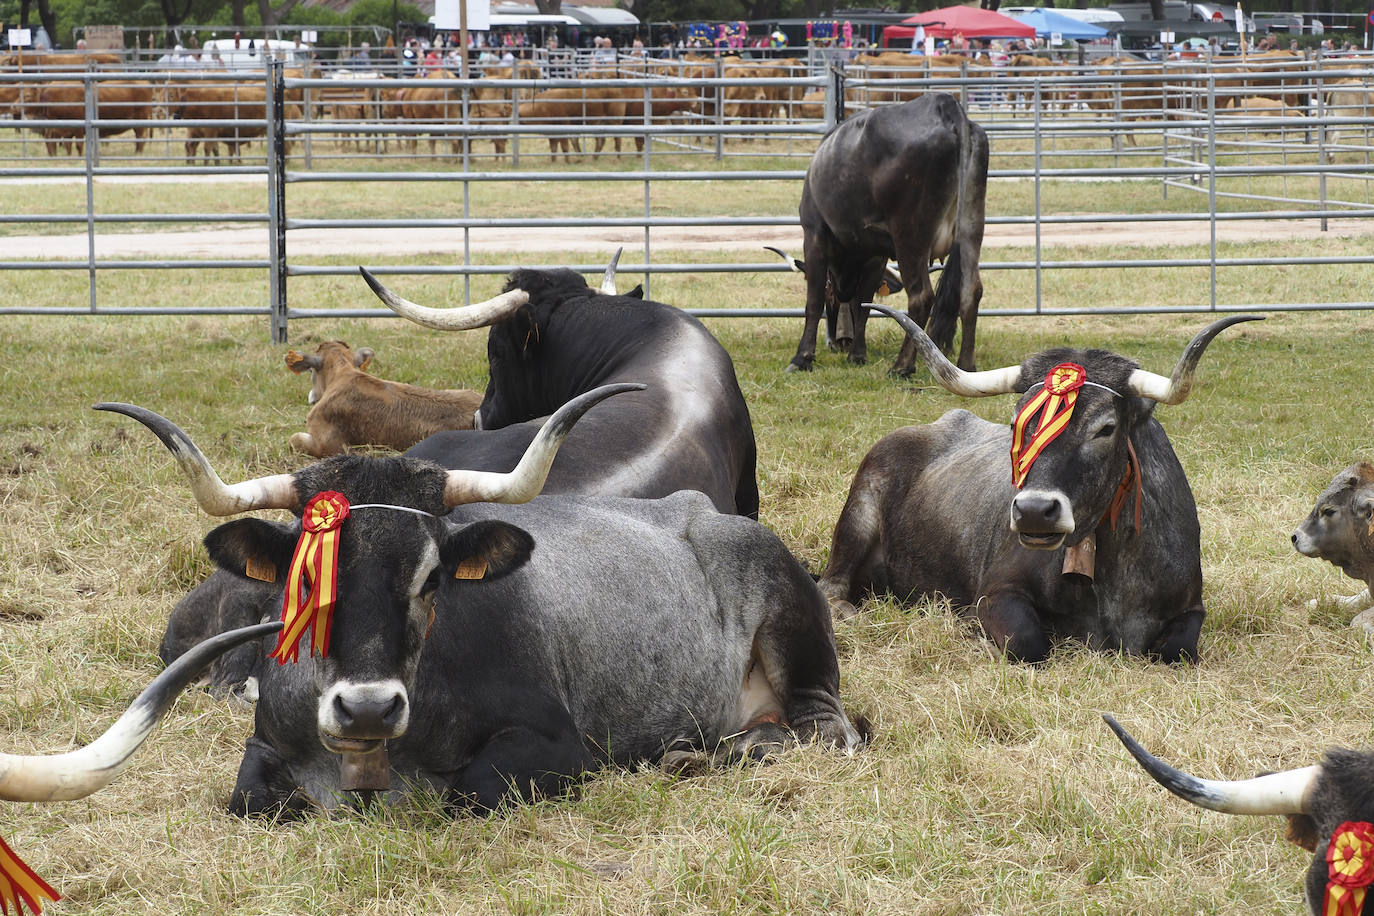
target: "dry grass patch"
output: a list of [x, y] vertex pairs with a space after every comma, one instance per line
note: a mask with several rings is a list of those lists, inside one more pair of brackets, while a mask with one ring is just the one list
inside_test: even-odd
[[[52, 913], [327, 913], [830, 914], [1295, 913], [1307, 855], [1283, 842], [1277, 821], [1201, 813], [1166, 795], [1137, 769], [1098, 718], [1111, 711], [1149, 747], [1204, 776], [1241, 776], [1314, 762], [1326, 746], [1374, 744], [1368, 710], [1371, 645], [1331, 612], [1309, 613], [1306, 599], [1358, 590], [1334, 569], [1295, 555], [1286, 538], [1334, 472], [1370, 448], [1370, 411], [1364, 379], [1374, 318], [1358, 314], [1281, 315], [1226, 331], [1209, 349], [1190, 401], [1158, 412], [1188, 472], [1200, 508], [1208, 615], [1198, 667], [1167, 667], [1065, 645], [1041, 668], [1006, 663], [946, 604], [869, 599], [862, 617], [837, 629], [846, 703], [875, 722], [875, 743], [854, 758], [803, 748], [774, 764], [676, 780], [653, 768], [598, 775], [574, 794], [481, 819], [449, 820], [423, 795], [400, 807], [284, 825], [240, 821], [223, 813], [252, 712], [227, 700], [189, 692], [115, 785], [85, 801], [49, 806], [5, 805], [0, 833], [67, 897]], [[171, 605], [209, 569], [198, 541], [214, 522], [198, 513], [174, 465], [150, 435], [88, 408], [95, 400], [128, 400], [158, 410], [188, 429], [227, 479], [301, 467], [285, 443], [306, 415], [305, 382], [287, 371], [262, 318], [7, 317], [0, 406], [0, 747], [9, 752], [54, 752], [94, 738], [159, 668], [155, 651]], [[814, 374], [782, 374], [800, 330], [793, 321], [713, 319], [712, 328], [734, 356], [759, 439], [762, 517], [812, 569], [820, 569], [856, 462], [882, 434], [960, 405], [1002, 423], [1012, 410], [1007, 398], [962, 403], [919, 376], [903, 384], [885, 375], [900, 340], [886, 322], [872, 323], [872, 364], [855, 368], [824, 352]], [[983, 320], [978, 359], [987, 368], [1057, 343], [1103, 345], [1167, 372], [1206, 316]], [[387, 319], [293, 321], [293, 347], [335, 337], [377, 349], [376, 373], [419, 385], [482, 387], [485, 381], [483, 336], [432, 333]], [[715, 306], [744, 290], [776, 305], [797, 304], [800, 284], [778, 278], [668, 277], [654, 283], [658, 297], [684, 305]], [[206, 275], [198, 293], [208, 302], [256, 302], [252, 282]], [[356, 305], [367, 297], [358, 280], [330, 278], [303, 287], [311, 297]], [[410, 298], [442, 303], [460, 280], [428, 277], [404, 288]], [[189, 294], [163, 274], [147, 292], [170, 301]]]

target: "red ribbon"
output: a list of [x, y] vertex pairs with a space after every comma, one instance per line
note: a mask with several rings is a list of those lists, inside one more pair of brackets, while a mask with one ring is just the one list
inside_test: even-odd
[[288, 571], [282, 618], [284, 624], [277, 647], [272, 654], [282, 664], [298, 661], [298, 643], [308, 626], [311, 631], [310, 653], [327, 657], [333, 611], [337, 598], [337, 582], [340, 527], [350, 513], [349, 501], [342, 494], [326, 490], [309, 499], [302, 516], [302, 530]]
[[1326, 855], [1329, 871], [1322, 916], [1358, 916], [1362, 909], [1368, 886], [1374, 882], [1374, 826], [1367, 822], [1345, 822], [1334, 830]]
[[[1018, 413], [1013, 422], [1013, 436], [1011, 448], [1012, 477], [1015, 487], [1021, 488], [1034, 462], [1044, 450], [1067, 427], [1080, 389], [1086, 380], [1086, 371], [1081, 365], [1064, 363], [1054, 367], [1047, 373], [1042, 388]], [[1026, 430], [1039, 412], [1039, 422], [1032, 436], [1027, 440]]]
[[0, 914], [8, 914], [12, 906], [15, 916], [23, 916], [26, 906], [34, 915], [41, 912], [43, 899], [54, 901], [60, 900], [60, 895], [19, 858], [0, 837]]

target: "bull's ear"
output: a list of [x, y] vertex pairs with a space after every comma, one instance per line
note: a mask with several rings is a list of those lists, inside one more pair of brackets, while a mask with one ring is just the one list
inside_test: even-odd
[[1132, 398], [1129, 414], [1132, 427], [1138, 427], [1144, 425], [1152, 416], [1158, 402], [1144, 398]]
[[321, 362], [318, 355], [310, 356], [303, 355], [293, 350], [289, 350], [285, 358], [285, 362], [288, 369], [297, 374], [320, 368]]
[[219, 526], [206, 535], [204, 542], [212, 560], [220, 567], [236, 575], [267, 582], [284, 583], [300, 532], [295, 525], [286, 525], [253, 518], [235, 520]]
[[501, 521], [487, 520], [451, 530], [440, 548], [441, 563], [447, 575], [462, 578], [496, 579], [515, 571], [528, 561], [534, 546], [534, 539], [523, 529]]
[[1357, 518], [1369, 524], [1374, 518], [1374, 490], [1365, 487], [1357, 492], [1353, 501], [1352, 509]]
[[360, 370], [366, 370], [375, 355], [375, 351], [372, 348], [364, 347], [355, 351], [354, 356], [355, 367]]
[[1286, 838], [1295, 844], [1311, 852], [1315, 852], [1319, 838], [1315, 823], [1309, 815], [1303, 814], [1289, 814], [1285, 816], [1288, 822]]

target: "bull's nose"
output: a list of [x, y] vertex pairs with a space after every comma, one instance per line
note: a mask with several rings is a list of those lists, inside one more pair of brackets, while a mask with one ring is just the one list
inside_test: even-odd
[[1038, 532], [1057, 531], [1062, 528], [1063, 511], [1062, 500], [1041, 494], [1021, 493], [1013, 500], [1012, 516], [1015, 527], [1020, 531]]
[[390, 736], [395, 734], [406, 713], [406, 699], [403, 693], [397, 691], [389, 694], [377, 695], [353, 695], [341, 693], [334, 698], [334, 715], [342, 737], [372, 738]]

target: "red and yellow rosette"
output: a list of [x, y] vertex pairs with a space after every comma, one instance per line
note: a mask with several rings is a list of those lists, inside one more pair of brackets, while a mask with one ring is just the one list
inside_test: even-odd
[[1321, 916], [1359, 916], [1363, 906], [1367, 888], [1374, 880], [1374, 826], [1367, 822], [1345, 822], [1334, 830], [1326, 855], [1328, 866], [1328, 881]]
[[340, 527], [350, 513], [349, 502], [342, 494], [326, 490], [309, 499], [302, 516], [302, 530], [288, 572], [282, 617], [284, 625], [273, 655], [282, 664], [298, 661], [298, 643], [308, 626], [311, 631], [311, 655], [327, 656], [333, 610], [336, 602]]
[[35, 915], [41, 912], [43, 900], [57, 901], [61, 896], [19, 858], [0, 837], [0, 914], [9, 914], [12, 909], [15, 916], [23, 916], [25, 907]]
[[[1021, 488], [1034, 462], [1044, 450], [1067, 427], [1080, 389], [1086, 380], [1086, 371], [1081, 365], [1064, 363], [1054, 367], [1047, 373], [1041, 390], [1027, 402], [1014, 418], [1011, 454], [1013, 483], [1017, 488]], [[1031, 422], [1038, 414], [1039, 422], [1033, 434], [1027, 437], [1027, 430]]]

